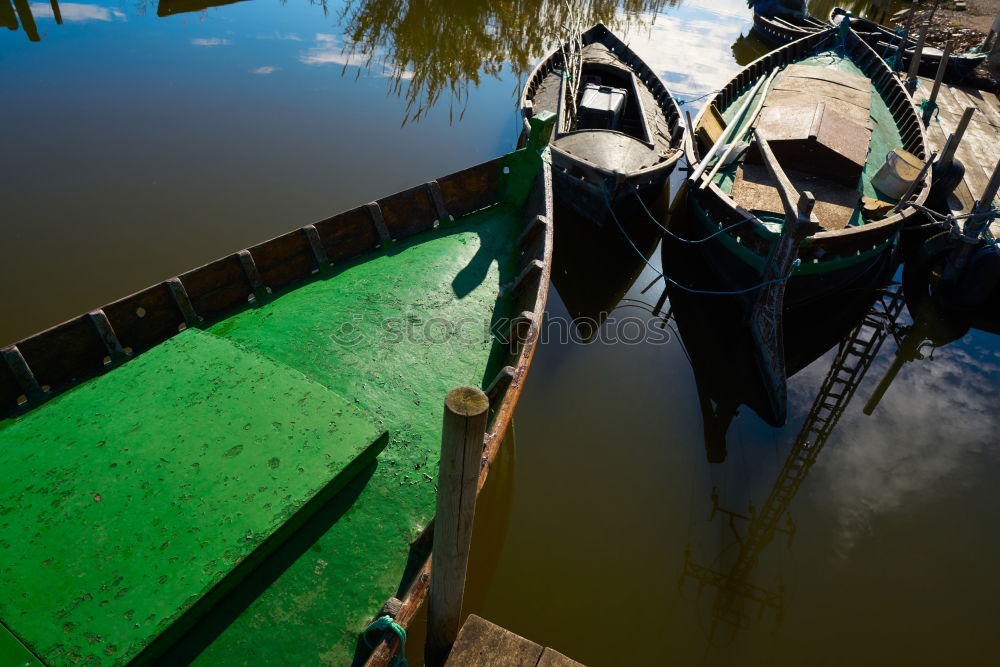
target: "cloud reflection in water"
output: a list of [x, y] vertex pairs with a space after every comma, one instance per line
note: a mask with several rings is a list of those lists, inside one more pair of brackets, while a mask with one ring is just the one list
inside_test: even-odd
[[[845, 560], [885, 514], [901, 511], [911, 512], [958, 488], [976, 485], [1000, 462], [1000, 446], [996, 435], [1000, 426], [1000, 416], [996, 411], [995, 379], [1000, 373], [1000, 351], [995, 347], [952, 344], [935, 350], [933, 358], [906, 363], [871, 417], [863, 414], [861, 409], [891, 361], [896, 348], [890, 341], [872, 368], [818, 460], [811, 482], [819, 487], [814, 493], [827, 500], [837, 524], [834, 552]], [[819, 362], [804, 371], [801, 381], [793, 383], [791, 398], [799, 414], [805, 414], [814, 397], [808, 393], [820, 385], [829, 365]]]

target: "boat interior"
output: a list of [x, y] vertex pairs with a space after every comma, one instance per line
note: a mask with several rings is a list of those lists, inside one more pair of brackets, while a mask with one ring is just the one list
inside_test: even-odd
[[780, 165], [798, 192], [811, 191], [816, 199], [815, 214], [825, 232], [861, 225], [887, 217], [900, 196], [878, 175], [891, 151], [904, 145], [899, 131], [886, 103], [875, 90], [871, 82], [849, 59], [826, 52], [786, 65], [758, 86], [752, 86], [721, 111], [711, 106], [699, 124], [697, 137], [703, 152], [725, 133], [734, 149], [729, 162], [723, 154], [719, 168], [711, 173], [712, 182], [730, 196], [737, 205], [761, 217], [769, 228], [779, 231], [784, 209], [777, 188], [754, 141], [733, 142], [731, 137], [747, 137], [755, 129], [769, 144]]
[[529, 83], [526, 100], [533, 114], [546, 110], [556, 113], [558, 117], [552, 145], [567, 154], [605, 170], [631, 173], [656, 166], [677, 151], [682, 126], [678, 119], [672, 132], [665, 107], [670, 99], [669, 93], [641, 61], [610, 33], [602, 35], [584, 34], [584, 46], [577, 51], [559, 51], [542, 64]]

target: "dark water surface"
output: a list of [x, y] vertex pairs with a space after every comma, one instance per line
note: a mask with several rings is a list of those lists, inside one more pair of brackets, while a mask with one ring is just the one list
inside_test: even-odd
[[[651, 313], [663, 283], [641, 292], [659, 273], [656, 233], [643, 218], [626, 222], [650, 267], [608, 230], [598, 233], [559, 218], [548, 338], [539, 348], [516, 416], [516, 438], [509, 439], [479, 507], [467, 609], [588, 664], [771, 665], [994, 664], [1000, 649], [997, 627], [1000, 451], [997, 440], [1000, 346], [993, 335], [976, 330], [905, 365], [871, 417], [861, 410], [898, 350], [897, 340], [889, 336], [795, 494], [771, 493], [790, 452], [808, 450], [797, 437], [836, 354], [836, 345], [868, 308], [867, 294], [807, 315], [788, 341], [806, 366], [790, 380], [789, 418], [784, 428], [771, 428], [744, 406], [726, 429], [710, 421], [707, 433], [725, 432], [725, 463], [708, 463], [701, 396], [739, 400], [739, 382], [726, 383], [730, 323], [705, 317], [721, 307], [711, 300], [677, 300], [668, 326]], [[746, 0], [592, 0], [565, 16], [565, 3], [521, 0], [492, 7], [472, 2], [254, 0], [200, 10], [198, 1], [60, 3], [58, 25], [51, 4], [0, 0], [0, 24], [19, 28], [0, 31], [0, 257], [1, 346], [171, 275], [295, 227], [506, 152], [517, 140], [516, 94], [527, 71], [570, 23], [602, 19], [620, 31], [681, 99], [693, 99], [718, 88], [766, 48], [752, 37]], [[750, 548], [751, 504], [758, 518], [770, 506], [781, 516], [774, 540]], [[596, 316], [606, 310], [609, 320], [597, 331], [566, 324], [571, 316]], [[824, 17], [834, 2], [813, 2], [813, 13]]]

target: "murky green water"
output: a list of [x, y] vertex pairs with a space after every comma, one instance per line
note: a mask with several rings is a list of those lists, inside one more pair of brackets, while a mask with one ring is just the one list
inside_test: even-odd
[[[997, 407], [1000, 348], [994, 335], [974, 330], [923, 359], [906, 363], [871, 417], [861, 411], [898, 349], [889, 336], [795, 494], [770, 496], [790, 453], [804, 451], [798, 435], [835, 357], [837, 338], [850, 330], [868, 306], [851, 302], [806, 319], [789, 340], [805, 367], [791, 379], [788, 424], [772, 429], [744, 406], [725, 431], [726, 462], [707, 462], [701, 395], [739, 401], [739, 383], [728, 382], [726, 323], [700, 317], [720, 307], [710, 300], [673, 304], [675, 317], [665, 330], [651, 311], [663, 284], [641, 291], [656, 277], [661, 258], [653, 231], [638, 219], [627, 223], [653, 266], [647, 266], [613, 235], [559, 225], [550, 321], [610, 311], [610, 319], [588, 344], [562, 340], [558, 329], [538, 350], [516, 418], [516, 441], [508, 442], [479, 509], [467, 608], [587, 664], [761, 665], [992, 664], [1000, 648], [996, 633], [998, 488]], [[512, 148], [518, 136], [515, 95], [525, 74], [569, 22], [559, 2], [519, 0], [493, 8], [469, 2], [251, 0], [207, 9], [191, 1], [59, 3], [60, 25], [50, 3], [0, 0], [0, 45], [0, 284], [5, 286], [0, 345], [13, 341], [141, 287], [307, 222], [495, 156]], [[697, 98], [720, 86], [766, 48], [749, 35], [750, 15], [744, 0], [595, 0], [578, 7], [578, 21], [603, 20], [625, 33], [631, 45], [683, 100]], [[779, 532], [768, 544], [751, 543], [750, 504], [760, 517], [769, 506], [780, 510]], [[636, 342], [624, 318], [658, 334]], [[824, 16], [834, 2], [813, 2], [813, 13]]]

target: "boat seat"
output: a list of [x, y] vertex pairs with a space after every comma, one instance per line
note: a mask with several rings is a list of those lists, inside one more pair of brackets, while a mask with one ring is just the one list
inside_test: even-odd
[[125, 664], [155, 642], [167, 645], [182, 632], [361, 471], [371, 465], [388, 440], [386, 432], [356, 406], [289, 367], [209, 333], [190, 328], [127, 363], [70, 390], [18, 418], [0, 422], [0, 464], [5, 476], [0, 492], [0, 619], [44, 664]]
[[657, 164], [660, 158], [656, 150], [640, 140], [620, 132], [604, 130], [582, 130], [566, 134], [553, 141], [552, 145], [562, 151], [596, 165], [600, 165], [610, 171], [631, 172]]

